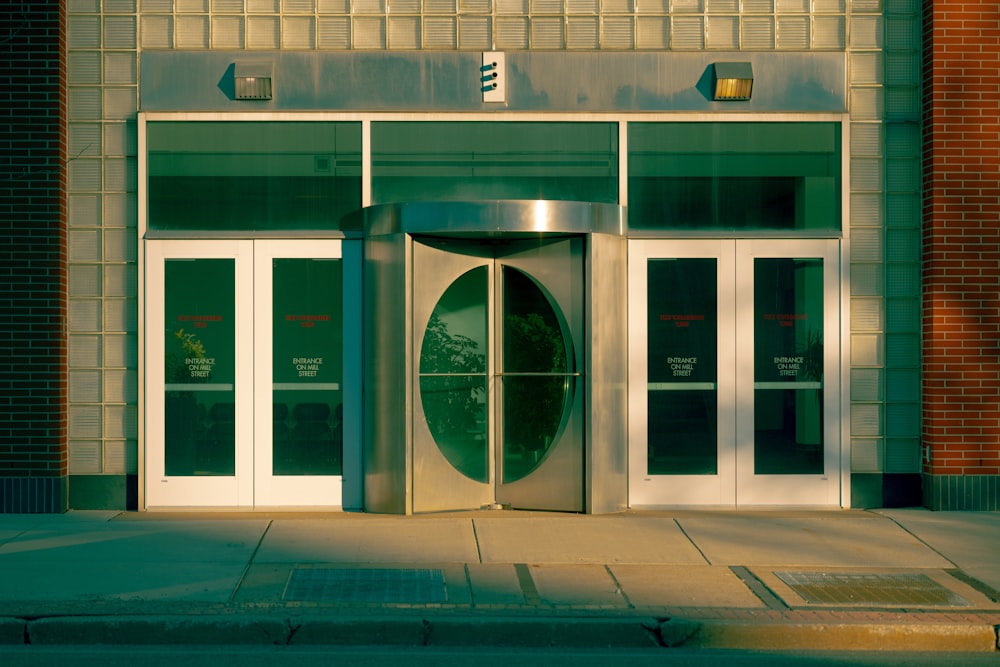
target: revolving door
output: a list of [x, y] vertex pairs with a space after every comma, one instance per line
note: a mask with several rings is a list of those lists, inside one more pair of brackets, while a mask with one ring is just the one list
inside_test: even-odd
[[[366, 510], [405, 513], [504, 507], [575, 512], [615, 511], [626, 507], [625, 300], [625, 259], [619, 207], [600, 204], [507, 201], [501, 202], [388, 205], [366, 209], [365, 313], [366, 350], [364, 482]], [[599, 265], [600, 284], [592, 278]]]

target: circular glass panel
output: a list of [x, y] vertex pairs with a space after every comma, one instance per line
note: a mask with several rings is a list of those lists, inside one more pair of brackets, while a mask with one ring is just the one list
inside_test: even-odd
[[564, 333], [565, 329], [549, 297], [533, 279], [515, 268], [507, 266], [503, 268], [503, 339], [502, 378], [503, 434], [502, 443], [504, 484], [526, 477], [539, 465], [557, 438], [569, 406], [573, 384], [571, 347]]
[[425, 329], [420, 354], [420, 394], [427, 425], [442, 454], [459, 472], [478, 482], [489, 482], [488, 398], [487, 391], [487, 296], [488, 266], [480, 266], [462, 275], [449, 286], [436, 305]]

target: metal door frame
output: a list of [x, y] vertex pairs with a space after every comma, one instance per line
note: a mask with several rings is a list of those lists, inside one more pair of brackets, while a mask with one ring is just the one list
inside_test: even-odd
[[[350, 287], [360, 275], [360, 242], [322, 238], [323, 248], [317, 253], [315, 239], [157, 239], [144, 241], [144, 302], [146, 326], [143, 346], [148, 362], [144, 375], [141, 486], [142, 509], [193, 507], [236, 507], [248, 509], [259, 507], [260, 465], [270, 464], [256, 434], [270, 429], [269, 385], [265, 388], [257, 385], [270, 377], [270, 350], [261, 349], [271, 337], [254, 335], [258, 327], [269, 327], [271, 305], [260, 300], [271, 295], [270, 281], [262, 278], [272, 257], [333, 257], [344, 262], [344, 443], [343, 476], [291, 478], [294, 483], [279, 483], [266, 506], [315, 506], [360, 508], [360, 384], [361, 366], [359, 356], [345, 351], [360, 348], [361, 333], [359, 324], [349, 325], [350, 313], [361, 313], [360, 289]], [[234, 477], [168, 477], [161, 474], [164, 453], [162, 438], [153, 430], [164, 423], [163, 390], [163, 341], [150, 338], [163, 330], [164, 281], [163, 270], [165, 260], [172, 259], [233, 259], [236, 276], [237, 366], [236, 389], [236, 469]], [[281, 488], [294, 488], [296, 496], [281, 501]], [[267, 372], [260, 374], [253, 370], [261, 363]], [[306, 481], [306, 495], [299, 494], [302, 481]], [[161, 492], [168, 485], [177, 491]]]
[[[586, 347], [583, 334], [583, 237], [557, 237], [541, 239], [490, 239], [474, 241], [412, 237], [414, 272], [413, 341], [414, 376], [412, 433], [414, 452], [411, 468], [414, 512], [477, 508], [500, 505], [522, 509], [584, 511], [584, 377], [583, 370]], [[562, 415], [565, 420], [550, 448], [534, 470], [519, 480], [504, 482], [504, 426], [503, 379], [507, 375], [503, 352], [504, 346], [503, 305], [505, 289], [502, 273], [508, 267], [522, 272], [539, 285], [556, 314], [563, 318], [560, 334], [568, 345], [575, 374]], [[486, 319], [485, 379], [487, 424], [486, 431], [487, 476], [484, 482], [471, 479], [454, 468], [440, 451], [425, 419], [419, 366], [425, 325], [443, 295], [458, 278], [476, 269], [485, 269], [487, 277], [483, 306]], [[565, 253], [572, 266], [570, 276], [561, 275], [565, 262], [554, 271], [545, 260], [553, 252], [558, 263]]]
[[[844, 420], [849, 418], [845, 373], [849, 372], [846, 354], [847, 344], [842, 240], [836, 239], [716, 239], [633, 240], [629, 242], [629, 333], [629, 467], [630, 505], [637, 507], [709, 506], [849, 506], [849, 443]], [[740, 277], [748, 272], [752, 279], [753, 257], [787, 257], [815, 257], [824, 259], [825, 369], [824, 475], [815, 475], [813, 490], [795, 481], [807, 475], [757, 475], [746, 469], [753, 456], [753, 321], [751, 312], [740, 314], [738, 304], [753, 301], [752, 285], [739, 285]], [[649, 259], [709, 257], [718, 259], [719, 358], [718, 475], [648, 475], [646, 471], [647, 415], [647, 359], [648, 351], [646, 269]], [[749, 395], [749, 407], [739, 404]], [[730, 364], [728, 377], [724, 362]]]
[[413, 483], [414, 449], [413, 445], [415, 341], [422, 333], [413, 320], [413, 237], [428, 236], [459, 238], [536, 238], [547, 235], [584, 237], [583, 277], [584, 321], [582, 340], [588, 341], [583, 367], [585, 381], [583, 511], [593, 514], [627, 509], [626, 396], [627, 352], [625, 320], [627, 288], [625, 274], [624, 208], [612, 204], [566, 201], [493, 200], [464, 202], [410, 202], [378, 205], [362, 209], [345, 224], [364, 233], [365, 330], [366, 334], [364, 420], [363, 424], [364, 508], [368, 511], [404, 514], [415, 512]]

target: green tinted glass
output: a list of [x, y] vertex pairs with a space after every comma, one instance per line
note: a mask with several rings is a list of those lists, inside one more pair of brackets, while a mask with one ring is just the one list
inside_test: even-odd
[[272, 260], [273, 290], [273, 387], [273, 453], [272, 470], [274, 475], [338, 475], [342, 473], [342, 449], [343, 433], [342, 414], [343, 388], [342, 263], [336, 259], [281, 258]]
[[437, 200], [546, 199], [616, 203], [618, 199], [617, 123], [592, 123], [396, 122], [372, 123], [372, 198], [374, 203]]
[[503, 482], [510, 483], [525, 477], [537, 467], [556, 440], [570, 402], [573, 379], [570, 367], [572, 352], [559, 316], [548, 297], [527, 274], [506, 265], [503, 269], [503, 355], [502, 359], [503, 393]]
[[295, 122], [151, 122], [147, 124], [148, 166], [148, 204], [149, 228], [163, 230], [233, 230], [338, 229], [340, 217], [361, 207], [361, 123]]
[[823, 320], [823, 261], [819, 259], [757, 258], [754, 263], [754, 380], [755, 474], [820, 474], [824, 473], [823, 450]]
[[647, 264], [648, 336], [648, 385], [647, 389], [648, 445], [647, 474], [669, 475], [716, 474], [718, 470], [718, 352], [718, 330], [717, 261], [713, 258], [654, 259]]
[[629, 123], [629, 226], [633, 229], [707, 229], [730, 230], [761, 229], [801, 230], [839, 230], [841, 226], [841, 152], [840, 125], [835, 123]]
[[235, 474], [235, 379], [236, 375], [235, 264], [233, 259], [170, 259], [164, 263], [165, 297], [164, 311], [165, 317], [165, 431], [164, 435], [165, 473], [169, 476], [231, 476]]
[[487, 394], [487, 267], [480, 266], [462, 275], [452, 283], [439, 300], [424, 331], [420, 354], [420, 394], [427, 425], [442, 454], [459, 472], [479, 482], [489, 482], [489, 456]]

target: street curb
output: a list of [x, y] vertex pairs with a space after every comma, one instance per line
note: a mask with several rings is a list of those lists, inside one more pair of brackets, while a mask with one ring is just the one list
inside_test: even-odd
[[0, 618], [0, 645], [21, 644], [25, 642], [25, 633], [26, 621], [14, 618]]
[[148, 616], [73, 616], [32, 619], [0, 618], [0, 645], [333, 645], [348, 646], [377, 645], [454, 647], [479, 646], [626, 648], [675, 647], [729, 649], [909, 651], [997, 652], [997, 629], [988, 624], [906, 623], [790, 623], [640, 618], [497, 618], [396, 616], [370, 617], [283, 617], [275, 615], [225, 616], [152, 615]]
[[883, 624], [841, 624], [749, 623], [724, 621], [703, 624], [696, 633], [683, 643], [683, 647], [749, 649], [823, 650], [914, 651], [997, 652], [997, 630], [990, 624]]
[[93, 644], [114, 645], [235, 645], [286, 644], [290, 633], [289, 620], [276, 617], [151, 616], [150, 616], [90, 616], [86, 617], [51, 617], [27, 621], [22, 643], [45, 645], [89, 645]]

